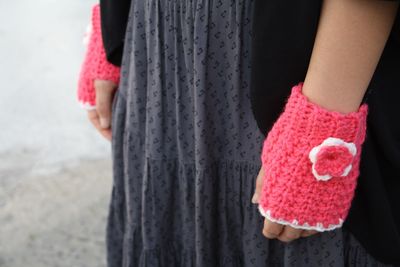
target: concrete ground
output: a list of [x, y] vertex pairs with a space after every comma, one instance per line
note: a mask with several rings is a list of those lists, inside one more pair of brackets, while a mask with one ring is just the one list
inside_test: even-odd
[[110, 144], [99, 136], [88, 122], [84, 111], [78, 105], [75, 97], [77, 76], [84, 51], [82, 40], [90, 15], [90, 8], [95, 0], [22, 0], [10, 1], [0, 0], [0, 123], [1, 127], [0, 134], [0, 267], [53, 267], [57, 266], [74, 267], [98, 267], [105, 266], [104, 232], [111, 186], [111, 171]]

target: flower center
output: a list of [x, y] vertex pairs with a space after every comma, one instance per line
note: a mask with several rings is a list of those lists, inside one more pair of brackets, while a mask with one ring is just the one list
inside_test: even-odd
[[341, 176], [345, 171], [346, 168], [352, 163], [353, 157], [348, 148], [343, 146], [323, 146], [317, 154], [317, 160], [314, 167], [318, 174], [321, 175]]

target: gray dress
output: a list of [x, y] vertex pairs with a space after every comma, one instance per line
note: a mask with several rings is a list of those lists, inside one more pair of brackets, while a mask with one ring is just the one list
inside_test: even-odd
[[378, 262], [372, 259], [349, 233], [338, 230], [295, 241], [287, 245], [275, 240], [268, 240], [262, 236], [263, 219], [251, 201], [256, 177], [260, 168], [260, 155], [263, 138], [252, 115], [249, 97], [249, 89], [251, 65], [250, 58], [252, 0], [133, 0], [128, 25], [122, 67], [121, 83], [113, 103], [112, 140], [114, 178], [107, 230], [107, 257], [109, 267], [164, 266], [172, 267], [189, 266], [346, 266], [378, 266]]

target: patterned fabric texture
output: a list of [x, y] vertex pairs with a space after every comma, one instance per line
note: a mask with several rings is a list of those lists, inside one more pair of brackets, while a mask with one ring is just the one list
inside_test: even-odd
[[260, 167], [260, 156], [263, 140], [252, 114], [249, 100], [251, 19], [253, 2], [249, 0], [133, 0], [131, 8], [127, 31], [120, 86], [114, 99], [112, 124], [113, 134], [112, 144], [114, 177], [107, 230], [107, 258], [109, 267], [164, 266], [178, 267], [195, 266], [261, 266], [379, 266], [349, 234], [340, 229], [293, 242], [287, 245], [275, 240], [270, 241], [262, 236], [263, 217], [258, 213], [257, 206], [251, 203], [255, 180]]

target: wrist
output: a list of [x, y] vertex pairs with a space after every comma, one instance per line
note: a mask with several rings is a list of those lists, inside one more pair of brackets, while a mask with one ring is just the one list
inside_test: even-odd
[[366, 87], [361, 90], [357, 89], [353, 90], [346, 85], [340, 82], [336, 82], [328, 83], [322, 79], [313, 79], [311, 80], [306, 78], [303, 85], [302, 93], [310, 102], [330, 111], [334, 111], [345, 114], [356, 112], [359, 108], [362, 102], [366, 89]]

